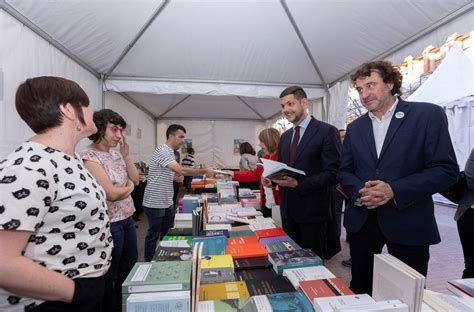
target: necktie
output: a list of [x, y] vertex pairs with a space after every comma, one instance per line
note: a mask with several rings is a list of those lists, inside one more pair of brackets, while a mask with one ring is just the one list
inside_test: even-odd
[[300, 126], [296, 126], [294, 129], [294, 133], [295, 132], [291, 143], [290, 150], [290, 166], [292, 166], [294, 162], [296, 157], [296, 153], [298, 144], [300, 138], [300, 134], [299, 129], [300, 131]]

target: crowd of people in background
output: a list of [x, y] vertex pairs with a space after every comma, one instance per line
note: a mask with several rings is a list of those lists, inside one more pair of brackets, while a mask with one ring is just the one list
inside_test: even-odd
[[[308, 114], [308, 98], [303, 88], [296, 86], [286, 88], [280, 95], [281, 114], [294, 126], [281, 134], [274, 128], [263, 129], [258, 136], [262, 158], [281, 162], [307, 173], [303, 178], [284, 177], [273, 181], [262, 178], [263, 169], [253, 147], [247, 141], [240, 145], [239, 171], [232, 172], [232, 179], [242, 182], [257, 181], [260, 187], [261, 209], [265, 217], [271, 217], [275, 207], [279, 206], [283, 229], [301, 248], [309, 248], [322, 258], [329, 259], [340, 250], [342, 207], [345, 207], [343, 224], [348, 234], [352, 279], [349, 287], [356, 293], [371, 293], [373, 264], [373, 256], [386, 245], [388, 252], [426, 276], [428, 271], [429, 246], [441, 242], [431, 195], [444, 190], [456, 182], [459, 172], [445, 114], [441, 108], [433, 104], [407, 102], [400, 98], [402, 77], [396, 66], [386, 61], [375, 61], [361, 65], [350, 78], [368, 112], [341, 130]], [[127, 126], [126, 119], [108, 108], [93, 113], [89, 108], [89, 99], [78, 83], [59, 77], [29, 78], [19, 86], [16, 95], [16, 107], [19, 115], [36, 134], [13, 151], [0, 164], [0, 310], [57, 311], [118, 311], [121, 307], [121, 285], [138, 258], [136, 227], [132, 218], [135, 208], [131, 193], [139, 182], [139, 174], [134, 164], [124, 132]], [[194, 148], [189, 148], [180, 163], [179, 150], [185, 141], [186, 128], [173, 123], [166, 131], [166, 142], [157, 147], [149, 162], [149, 171], [142, 204], [148, 223], [144, 252], [144, 261], [151, 261], [157, 243], [173, 225], [176, 208], [177, 188], [183, 183], [189, 191], [192, 175], [215, 176], [212, 168], [195, 168]], [[474, 151], [465, 167], [467, 187], [455, 215], [466, 264], [462, 277], [474, 277], [474, 247], [472, 243], [474, 223]], [[76, 155], [76, 144], [87, 136], [92, 143]]]

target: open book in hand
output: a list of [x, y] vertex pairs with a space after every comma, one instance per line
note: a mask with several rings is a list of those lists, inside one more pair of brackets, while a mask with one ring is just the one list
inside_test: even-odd
[[298, 179], [306, 175], [304, 171], [293, 168], [285, 164], [280, 162], [262, 158], [261, 160], [263, 164], [264, 171], [263, 172], [263, 177], [272, 180], [279, 180], [286, 176], [292, 177]]

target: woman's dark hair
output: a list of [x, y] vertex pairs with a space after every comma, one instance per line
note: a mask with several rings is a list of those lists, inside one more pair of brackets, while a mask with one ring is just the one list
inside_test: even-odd
[[247, 154], [256, 155], [256, 153], [254, 149], [250, 143], [246, 142], [242, 142], [239, 147], [240, 156], [241, 155], [247, 153]]
[[360, 78], [366, 77], [370, 77], [372, 72], [378, 72], [385, 84], [386, 83], [393, 83], [393, 87], [391, 91], [392, 95], [398, 94], [400, 96], [403, 94], [401, 89], [403, 77], [397, 65], [395, 65], [387, 61], [379, 60], [362, 64], [360, 67], [356, 69], [355, 73], [350, 76], [351, 80], [354, 85], [356, 80]]
[[112, 110], [108, 109], [102, 109], [102, 110], [94, 112], [93, 117], [94, 122], [97, 128], [97, 132], [89, 137], [88, 138], [95, 143], [98, 143], [104, 137], [108, 123], [110, 123], [122, 127], [124, 130], [126, 127], [126, 123], [122, 116]]
[[30, 78], [18, 86], [15, 101], [16, 109], [20, 116], [35, 133], [41, 133], [47, 130], [61, 125], [63, 121], [63, 117], [59, 106], [69, 103], [73, 108], [81, 124], [85, 124], [82, 108], [89, 106], [89, 99], [85, 91], [75, 82], [61, 77], [45, 76], [40, 77]]

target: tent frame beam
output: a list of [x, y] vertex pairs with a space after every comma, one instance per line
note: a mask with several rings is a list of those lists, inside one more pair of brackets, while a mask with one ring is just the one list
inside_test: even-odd
[[283, 83], [279, 82], [269, 82], [247, 81], [218, 80], [191, 79], [181, 79], [169, 78], [171, 79], [161, 78], [140, 77], [132, 76], [112, 76], [107, 76], [107, 80], [130, 80], [139, 81], [162, 82], [167, 82], [190, 83], [199, 83], [220, 84], [243, 85], [252, 85], [278, 87], [287, 87], [293, 84], [300, 85], [298, 86], [309, 88], [323, 89], [326, 90], [326, 86], [321, 84], [303, 84], [296, 82]]
[[188, 99], [191, 95], [189, 94], [175, 104], [171, 105], [167, 110], [157, 117], [157, 119], [161, 119], [169, 112]]
[[[246, 121], [259, 122], [263, 123], [266, 121], [259, 119], [253, 119], [233, 118], [218, 118], [202, 117], [198, 117], [199, 121]], [[191, 120], [195, 121], [197, 119], [194, 117], [162, 117], [164, 118], [159, 118], [160, 122], [162, 120]]]
[[237, 96], [238, 99], [251, 110], [263, 120], [265, 120], [265, 118], [257, 111], [246, 102], [241, 96]]
[[327, 90], [328, 89], [327, 84], [310, 50], [293, 17], [287, 5], [285, 0], [280, 0], [280, 2], [291, 24], [299, 39], [315, 70], [320, 80], [323, 84], [325, 89]]
[[122, 97], [142, 111], [147, 114], [150, 118], [155, 119], [156, 117], [148, 110], [139, 103], [134, 99], [126, 93], [122, 92], [108, 91], [110, 92], [114, 92], [121, 96]]
[[70, 58], [89, 72], [98, 79], [100, 79], [100, 74], [88, 64], [78, 57], [48, 34], [6, 2], [6, 0], [0, 0], [0, 9], [2, 9], [9, 14], [18, 21], [23, 24], [28, 28], [47, 42], [56, 48]]
[[[472, 1], [462, 7], [455, 10], [451, 12], [441, 19], [434, 22], [433, 23], [412, 36], [393, 46], [387, 50], [371, 59], [374, 60], [383, 59], [397, 52], [412, 43], [424, 36], [429, 34], [448, 23], [465, 14], [469, 12], [474, 9], [474, 2]], [[343, 75], [338, 78], [330, 83], [330, 87], [334, 86], [336, 83], [346, 79], [350, 77], [355, 68], [354, 69]]]
[[142, 36], [146, 31], [154, 22], [156, 19], [162, 12], [169, 2], [169, 0], [164, 0], [162, 3], [155, 11], [152, 15], [147, 21], [137, 34], [125, 48], [124, 50], [118, 58], [113, 64], [107, 72], [106, 76], [112, 75], [111, 74], [126, 56], [129, 52]]

